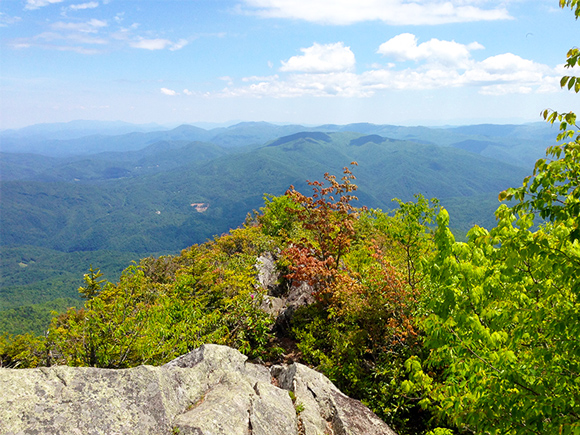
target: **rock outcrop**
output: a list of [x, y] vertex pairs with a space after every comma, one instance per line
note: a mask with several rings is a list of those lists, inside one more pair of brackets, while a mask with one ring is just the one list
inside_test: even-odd
[[276, 266], [276, 260], [271, 253], [266, 253], [259, 257], [256, 265], [258, 282], [267, 292], [261, 308], [275, 319], [274, 328], [283, 335], [287, 332], [290, 327], [291, 321], [295, 311], [299, 308], [314, 303], [313, 288], [304, 281], [298, 285], [291, 285], [283, 280], [282, 275]]
[[246, 357], [237, 351], [224, 346], [205, 345], [160, 367], [143, 366], [120, 370], [60, 366], [32, 369], [0, 369], [0, 434], [5, 435], [166, 435], [396, 435], [391, 429], [361, 403], [344, 395], [324, 376], [301, 364], [267, 367], [248, 362]]

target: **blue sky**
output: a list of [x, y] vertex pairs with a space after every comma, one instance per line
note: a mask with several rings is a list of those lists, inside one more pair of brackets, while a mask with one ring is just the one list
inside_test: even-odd
[[44, 122], [63, 122], [80, 119], [170, 124], [205, 122], [250, 121], [286, 122], [308, 124], [364, 122], [410, 125], [436, 125], [492, 122], [501, 123], [539, 121], [542, 109], [577, 110], [580, 97], [558, 88], [567, 50], [576, 45], [579, 26], [570, 10], [559, 10], [557, 0], [440, 0], [173, 0], [157, 1], [135, 0], [0, 0], [0, 128], [15, 128]]

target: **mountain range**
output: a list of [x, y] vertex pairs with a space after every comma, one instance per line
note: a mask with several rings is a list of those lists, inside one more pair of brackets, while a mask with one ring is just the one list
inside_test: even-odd
[[[66, 125], [48, 126], [0, 132], [0, 171], [1, 186], [0, 244], [3, 266], [0, 281], [0, 310], [31, 304], [45, 303], [57, 297], [74, 297], [82, 279], [77, 261], [66, 261], [69, 256], [85, 253], [85, 272], [90, 265], [104, 269], [107, 278], [114, 280], [129, 258], [165, 253], [173, 253], [241, 225], [250, 212], [262, 206], [264, 194], [282, 195], [291, 184], [307, 195], [310, 191], [305, 180], [321, 180], [326, 172], [338, 175], [353, 161], [359, 162], [353, 173], [357, 178], [359, 205], [386, 210], [394, 208], [393, 197], [410, 201], [417, 192], [428, 198], [436, 197], [451, 212], [451, 225], [460, 238], [474, 223], [488, 227], [493, 224], [498, 192], [510, 186], [518, 186], [556, 136], [555, 129], [543, 123], [519, 125], [484, 125], [436, 128], [365, 124], [306, 126], [244, 123], [207, 130], [189, 124], [166, 130], [154, 125], [139, 127], [128, 133], [126, 124], [103, 125], [103, 133], [97, 134], [98, 124], [76, 124], [67, 130]], [[61, 269], [49, 262], [51, 252], [60, 259]], [[52, 282], [59, 276], [66, 276], [58, 287]]]

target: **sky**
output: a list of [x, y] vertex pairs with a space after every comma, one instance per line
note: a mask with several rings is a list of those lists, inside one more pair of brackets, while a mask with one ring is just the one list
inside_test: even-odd
[[167, 0], [159, 1], [137, 0], [0, 0], [0, 129], [16, 128], [39, 123], [65, 122], [81, 119], [176, 125], [183, 123], [224, 123], [234, 121], [260, 121], [314, 125], [360, 122], [406, 125], [456, 125], [482, 123], [517, 123], [541, 121], [540, 112], [546, 109], [562, 111], [579, 111], [580, 96], [559, 88], [561, 75], [572, 73], [563, 67], [568, 49], [577, 45], [580, 26], [570, 9], [560, 10], [557, 0]]

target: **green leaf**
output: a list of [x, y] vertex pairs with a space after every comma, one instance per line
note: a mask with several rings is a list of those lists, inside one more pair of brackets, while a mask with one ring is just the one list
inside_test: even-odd
[[566, 84], [570, 78], [569, 76], [563, 76], [560, 81], [560, 86], [562, 87], [566, 86]]

